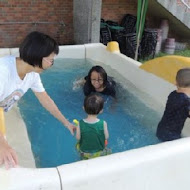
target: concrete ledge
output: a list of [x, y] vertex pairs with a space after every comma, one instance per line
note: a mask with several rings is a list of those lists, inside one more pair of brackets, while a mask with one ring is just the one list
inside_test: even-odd
[[185, 12], [184, 15], [184, 19], [183, 19], [185, 24], [188, 26], [190, 26], [190, 12]]
[[177, 190], [184, 190], [190, 188], [189, 180], [190, 170], [190, 165], [188, 164], [190, 157], [190, 138], [185, 138], [187, 139], [183, 139], [171, 142], [164, 143], [157, 145], [150, 146], [143, 148], [129, 151], [86, 161], [77, 162], [71, 165], [65, 165], [58, 168], [60, 172], [63, 186], [63, 189], [68, 190], [95, 190], [99, 189], [122, 190], [128, 189], [135, 190], [170, 190], [168, 189]]
[[[177, 0], [157, 0], [158, 4], [159, 3], [166, 9], [175, 17], [179, 20], [190, 29], [190, 20], [188, 23], [187, 19], [188, 21], [190, 17], [190, 12], [186, 12], [186, 8], [183, 6], [178, 5]], [[185, 19], [185, 13], [189, 13], [186, 15], [188, 15], [187, 17], [189, 18]]]
[[60, 46], [59, 49], [60, 47], [60, 52], [57, 56], [56, 58], [65, 58], [80, 59], [84, 59], [85, 57], [85, 46], [83, 45], [76, 45], [74, 46]]
[[5, 116], [6, 132], [7, 140], [8, 142], [11, 146], [17, 153], [19, 161], [19, 165], [22, 167], [26, 167], [35, 168], [35, 163], [33, 155], [31, 148], [31, 145], [28, 136], [26, 127], [21, 115], [17, 106], [14, 106], [10, 111], [4, 114]]
[[10, 50], [10, 54], [15, 56], [18, 57], [19, 57], [19, 48], [11, 48]]
[[10, 49], [8, 48], [1, 48], [0, 51], [0, 57], [8, 55], [10, 55]]
[[18, 168], [14, 168], [9, 170], [1, 169], [0, 170], [0, 189], [3, 190], [62, 190], [59, 176], [57, 171], [56, 168], [40, 169], [34, 169]]
[[[179, 18], [177, 19], [180, 20], [182, 23], [184, 20], [184, 14], [185, 12], [183, 7], [179, 6], [178, 6], [176, 11], [177, 15], [173, 15], [177, 17], [175, 18]], [[172, 11], [172, 13], [173, 13], [173, 12]]]

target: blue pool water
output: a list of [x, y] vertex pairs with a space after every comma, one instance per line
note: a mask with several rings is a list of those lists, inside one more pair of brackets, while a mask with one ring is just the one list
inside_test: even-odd
[[[108, 145], [114, 153], [145, 146], [155, 144], [159, 142], [155, 135], [156, 127], [161, 115], [152, 109], [147, 105], [141, 102], [135, 95], [135, 93], [140, 93], [131, 84], [124, 80], [116, 72], [105, 66], [105, 68], [109, 75], [113, 75], [118, 85], [118, 101], [114, 102], [111, 97], [104, 96], [105, 101], [104, 112], [98, 117], [107, 121], [110, 135]], [[31, 143], [37, 167], [56, 167], [56, 166], [73, 162], [78, 161], [79, 157], [75, 149], [76, 140], [62, 124], [52, 116], [41, 106], [33, 93], [30, 91], [20, 100], [19, 105], [22, 116], [27, 126], [27, 129]], [[92, 65], [89, 61], [81, 60], [63, 59], [65, 60], [57, 59], [55, 65], [50, 69], [41, 74], [42, 81], [46, 90], [58, 106], [61, 111], [70, 122], [74, 119], [80, 120], [86, 116], [82, 108], [84, 96], [81, 88], [73, 89], [73, 83], [78, 79], [87, 75], [88, 72]], [[127, 89], [121, 86], [122, 82]]]

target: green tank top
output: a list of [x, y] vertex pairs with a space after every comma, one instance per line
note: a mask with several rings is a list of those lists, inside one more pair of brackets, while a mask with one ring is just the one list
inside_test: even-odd
[[79, 142], [80, 146], [80, 150], [83, 152], [92, 153], [96, 152], [101, 151], [105, 148], [105, 143], [104, 126], [104, 121], [102, 120], [97, 121], [99, 122], [93, 123], [86, 123], [85, 121], [81, 120], [80, 123], [80, 129], [81, 137]]

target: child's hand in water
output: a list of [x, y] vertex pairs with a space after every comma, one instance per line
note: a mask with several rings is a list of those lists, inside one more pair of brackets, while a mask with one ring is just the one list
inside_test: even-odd
[[85, 82], [84, 78], [80, 78], [82, 79], [79, 79], [73, 82], [73, 90], [76, 90], [82, 87], [85, 83]]

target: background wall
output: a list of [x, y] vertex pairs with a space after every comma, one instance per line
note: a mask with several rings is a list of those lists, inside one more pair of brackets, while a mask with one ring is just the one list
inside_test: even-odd
[[125, 14], [131, 14], [136, 15], [137, 9], [137, 0], [102, 0], [102, 18], [106, 20], [112, 20], [120, 23]]
[[[72, 44], [73, 34], [73, 20], [72, 13], [73, 5], [72, 0], [1, 0], [0, 3], [0, 47], [18, 47], [23, 38], [30, 32], [36, 30], [47, 33], [53, 37], [61, 44]], [[33, 24], [37, 22], [47, 22], [47, 24]], [[65, 23], [65, 27], [64, 27], [58, 23], [63, 22]]]
[[[9, 48], [18, 47], [21, 42], [26, 35], [30, 32], [36, 30], [47, 33], [48, 34], [56, 39], [60, 45], [67, 44], [74, 44], [73, 19], [73, 0], [0, 0], [0, 48]], [[112, 20], [120, 23], [125, 14], [131, 14], [136, 15], [137, 9], [137, 0], [102, 0], [102, 9], [101, 18], [104, 18], [106, 20]], [[149, 6], [147, 13], [147, 27], [154, 28], [159, 28], [162, 14], [158, 17], [153, 15], [151, 9], [153, 8]], [[174, 37], [180, 39], [183, 37], [178, 34], [175, 34], [175, 30], [169, 30], [169, 36]], [[45, 22], [47, 23], [35, 24], [39, 22]], [[80, 0], [82, 4], [85, 1]], [[179, 7], [181, 1], [179, 0]], [[63, 21], [65, 26], [62, 25]]]

